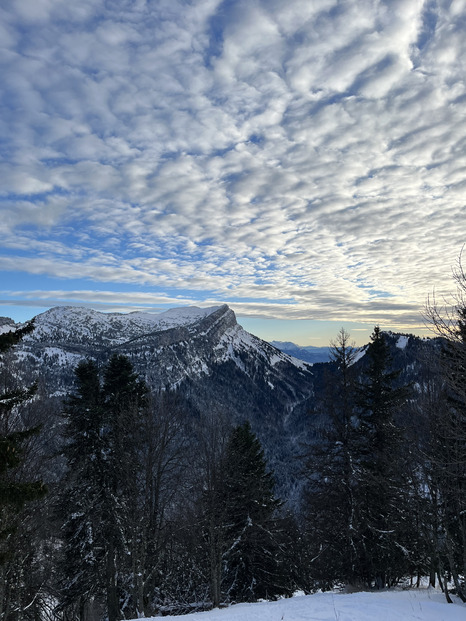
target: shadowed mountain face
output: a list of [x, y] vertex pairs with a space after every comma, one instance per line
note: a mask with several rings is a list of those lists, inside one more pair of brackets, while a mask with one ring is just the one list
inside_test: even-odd
[[113, 353], [121, 353], [129, 358], [135, 370], [153, 392], [168, 388], [178, 388], [195, 415], [204, 412], [221, 414], [234, 424], [249, 420], [255, 433], [259, 436], [270, 464], [283, 486], [288, 479], [290, 455], [296, 453], [301, 440], [303, 413], [308, 410], [313, 393], [313, 376], [309, 366], [245, 331], [237, 322], [233, 311], [225, 305], [203, 309], [193, 307], [174, 309], [158, 315], [146, 313], [108, 314], [77, 307], [62, 307], [54, 308], [36, 317], [34, 331], [15, 348], [16, 367], [25, 383], [39, 378], [40, 394], [56, 403], [72, 391], [76, 365], [84, 358], [93, 358], [103, 365]]
[[159, 315], [146, 313], [106, 314], [87, 309], [71, 307], [54, 308], [36, 317], [34, 332], [26, 337], [16, 350], [17, 357], [26, 360], [40, 372], [49, 393], [68, 393], [70, 388], [68, 375], [82, 358], [92, 358], [104, 363], [112, 353], [120, 353], [129, 357], [136, 371], [148, 384], [152, 390], [177, 387], [184, 382], [198, 382], [217, 375], [222, 366], [231, 370], [224, 378], [235, 384], [239, 381], [261, 380], [262, 389], [273, 393], [282, 406], [298, 402], [312, 392], [312, 375], [309, 367], [245, 331], [237, 323], [233, 312], [225, 305], [203, 309], [193, 307], [170, 310]]
[[[300, 464], [296, 457], [303, 452], [305, 443], [318, 439], [317, 428], [325, 426], [328, 415], [323, 397], [332, 375], [332, 363], [322, 362], [311, 366], [245, 331], [237, 322], [232, 310], [225, 305], [205, 309], [193, 307], [173, 309], [158, 315], [148, 313], [108, 314], [77, 307], [62, 307], [54, 308], [36, 317], [34, 330], [9, 354], [12, 365], [22, 383], [27, 385], [38, 379], [40, 396], [58, 413], [63, 398], [72, 392], [74, 384], [74, 370], [81, 359], [92, 358], [103, 366], [113, 353], [121, 353], [129, 358], [135, 370], [154, 393], [167, 388], [178, 388], [191, 415], [221, 416], [235, 424], [249, 420], [263, 447], [270, 467], [275, 471], [278, 495], [291, 499], [297, 494], [296, 484]], [[422, 391], [423, 379], [436, 346], [415, 337], [387, 333], [394, 368], [402, 370], [399, 382], [413, 384], [415, 393]], [[359, 373], [366, 365], [363, 349], [355, 365]], [[0, 326], [3, 331], [16, 327], [11, 320], [4, 319]], [[327, 355], [325, 347], [320, 355]]]

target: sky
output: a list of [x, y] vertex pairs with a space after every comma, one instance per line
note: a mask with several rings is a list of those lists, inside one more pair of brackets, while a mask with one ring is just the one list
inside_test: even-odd
[[228, 304], [246, 329], [267, 340], [290, 340], [303, 345], [326, 345], [344, 325], [358, 344], [366, 343], [373, 327], [424, 334], [423, 307], [434, 290], [440, 299], [455, 288], [450, 274], [466, 240], [466, 0], [106, 0], [1, 0], [0, 13], [0, 313], [21, 322], [55, 305], [81, 305], [108, 312], [159, 311], [178, 306]]

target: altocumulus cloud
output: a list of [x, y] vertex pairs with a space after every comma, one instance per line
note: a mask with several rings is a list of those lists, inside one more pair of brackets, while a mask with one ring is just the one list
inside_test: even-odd
[[[407, 327], [419, 324], [419, 310], [434, 285], [440, 291], [464, 241], [466, 169], [466, 35], [466, 3], [462, 0], [342, 1], [263, 0], [131, 1], [5, 0], [0, 9], [2, 95], [0, 189], [2, 248], [0, 270], [28, 275], [29, 291], [19, 285], [7, 295], [28, 304], [75, 300], [94, 305], [117, 301], [123, 305], [230, 302], [242, 315], [364, 321]], [[82, 283], [82, 289], [40, 289], [40, 277]]]

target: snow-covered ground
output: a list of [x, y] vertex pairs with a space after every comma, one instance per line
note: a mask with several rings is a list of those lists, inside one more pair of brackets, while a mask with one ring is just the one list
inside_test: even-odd
[[235, 605], [228, 608], [179, 616], [167, 616], [166, 620], [191, 621], [466, 621], [466, 605], [459, 603], [447, 604], [442, 593], [432, 589], [413, 589], [413, 590], [378, 592], [360, 592], [351, 594], [331, 593], [320, 593], [308, 596], [300, 596], [274, 602]]

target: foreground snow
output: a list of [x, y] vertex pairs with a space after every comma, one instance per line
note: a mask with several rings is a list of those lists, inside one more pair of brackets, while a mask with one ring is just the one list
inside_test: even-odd
[[460, 603], [454, 604], [447, 604], [442, 593], [429, 589], [416, 589], [407, 591], [391, 591], [379, 593], [367, 592], [348, 594], [323, 593], [307, 596], [301, 596], [274, 602], [235, 605], [224, 609], [179, 616], [163, 617], [168, 620], [191, 621], [466, 621], [466, 606]]

